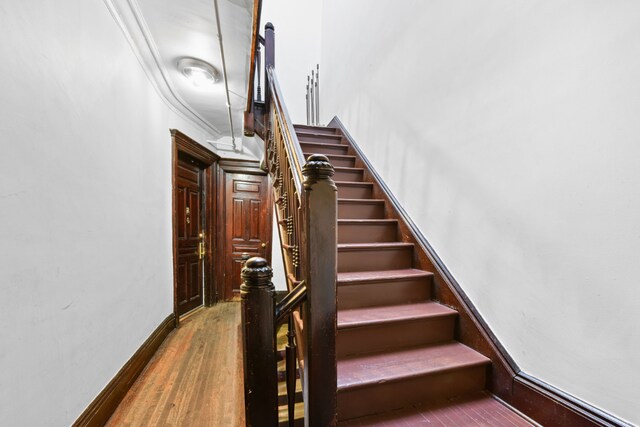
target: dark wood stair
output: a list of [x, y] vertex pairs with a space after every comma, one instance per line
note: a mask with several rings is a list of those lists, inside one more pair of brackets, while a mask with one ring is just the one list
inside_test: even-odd
[[[325, 154], [336, 169], [334, 180], [338, 189], [338, 331], [336, 343], [338, 375], [338, 417], [340, 425], [353, 426], [435, 425], [440, 426], [533, 425], [508, 406], [495, 398], [488, 392], [488, 381], [492, 360], [456, 340], [456, 323], [459, 317], [458, 312], [432, 299], [433, 273], [416, 268], [416, 249], [413, 243], [403, 241], [398, 220], [390, 217], [386, 201], [376, 197], [380, 192], [363, 162], [338, 129], [295, 125], [305, 158], [312, 154]], [[463, 422], [466, 412], [480, 407], [484, 412]]]

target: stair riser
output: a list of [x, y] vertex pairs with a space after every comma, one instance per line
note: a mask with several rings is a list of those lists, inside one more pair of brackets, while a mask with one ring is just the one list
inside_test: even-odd
[[427, 300], [431, 298], [431, 277], [427, 278], [409, 279], [408, 280], [353, 284], [347, 285], [339, 284], [338, 289], [338, 305], [339, 309], [345, 309], [371, 307], [419, 302]]
[[300, 143], [309, 142], [331, 144], [342, 144], [342, 138], [337, 135], [318, 135], [298, 134], [298, 139]]
[[339, 329], [336, 342], [336, 348], [338, 357], [386, 350], [390, 349], [437, 343], [453, 339], [455, 316], [442, 316], [434, 318], [397, 322], [390, 322], [378, 325]]
[[[355, 167], [355, 159], [353, 158], [330, 158], [329, 160], [333, 167], [348, 167], [352, 168]], [[304, 155], [305, 159], [312, 153], [306, 153], [306, 151]]]
[[341, 170], [337, 170], [332, 178], [334, 181], [363, 182], [363, 170], [347, 171]]
[[364, 203], [360, 204], [348, 203], [338, 203], [338, 219], [383, 219], [385, 214], [383, 204], [368, 204]]
[[297, 131], [304, 132], [320, 134], [333, 135], [335, 135], [337, 130], [336, 128], [315, 127], [302, 125], [294, 125], [294, 129]]
[[445, 399], [483, 390], [486, 382], [487, 365], [482, 365], [458, 369], [451, 371], [438, 373], [400, 381], [385, 382], [354, 389], [338, 390], [338, 420], [346, 420], [409, 406], [412, 404], [439, 399]]
[[338, 198], [357, 199], [368, 199], [372, 198], [372, 186], [349, 186], [337, 184], [338, 192]]
[[338, 272], [376, 271], [383, 270], [391, 270], [411, 268], [412, 264], [413, 247], [405, 248], [384, 248], [369, 250], [345, 250], [339, 249], [338, 256]]
[[363, 243], [386, 242], [392, 242], [397, 240], [397, 223], [385, 223], [381, 224], [338, 224], [338, 243]]
[[325, 146], [317, 144], [312, 144], [300, 143], [303, 152], [308, 153], [318, 154], [341, 155], [346, 155], [348, 150], [348, 146], [341, 147]]

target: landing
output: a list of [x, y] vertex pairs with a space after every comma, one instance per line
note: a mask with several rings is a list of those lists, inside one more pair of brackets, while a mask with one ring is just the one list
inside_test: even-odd
[[532, 427], [537, 425], [521, 416], [489, 395], [483, 392], [457, 399], [435, 403], [431, 405], [416, 405], [412, 407], [375, 416], [367, 417], [341, 423], [340, 425], [346, 427], [393, 427], [418, 426], [441, 427]]
[[240, 304], [231, 302], [200, 310], [182, 322], [180, 328], [170, 334], [133, 386], [108, 423], [107, 427], [133, 426], [137, 427], [166, 425], [202, 427], [245, 426], [244, 411], [243, 378], [241, 344]]

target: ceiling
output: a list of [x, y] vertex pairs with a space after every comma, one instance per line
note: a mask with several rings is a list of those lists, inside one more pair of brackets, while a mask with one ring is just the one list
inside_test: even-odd
[[[214, 0], [106, 0], [116, 18], [126, 30], [131, 43], [160, 91], [175, 108], [209, 132], [216, 139], [231, 135], [226, 103], [225, 85], [223, 81], [208, 88], [196, 87], [181, 74], [177, 67], [178, 59], [185, 57], [192, 57], [206, 61], [218, 69], [222, 75], [223, 67], [215, 15]], [[243, 113], [246, 102], [247, 84], [250, 56], [253, 4], [253, 0], [217, 0], [220, 17], [222, 39], [227, 69], [227, 75], [234, 132], [236, 137], [241, 139], [243, 131]]]

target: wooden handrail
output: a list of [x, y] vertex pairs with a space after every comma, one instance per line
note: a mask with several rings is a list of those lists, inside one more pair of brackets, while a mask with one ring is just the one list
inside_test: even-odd
[[285, 321], [291, 314], [294, 310], [299, 309], [301, 304], [305, 301], [307, 294], [307, 290], [304, 281], [296, 286], [293, 290], [286, 295], [280, 303], [276, 305], [275, 312], [275, 324], [279, 325]]
[[261, 37], [259, 33], [262, 4], [262, 0], [254, 0], [253, 15], [252, 30], [251, 53], [249, 75], [245, 113], [251, 113], [253, 109], [254, 82], [255, 76], [255, 68], [257, 47]]
[[302, 169], [306, 162], [301, 147], [285, 104], [282, 99], [281, 91], [273, 67], [268, 67], [267, 70], [269, 89], [272, 95], [276, 107], [274, 111], [277, 116], [277, 120], [282, 124], [285, 135], [285, 142], [284, 147], [287, 151], [288, 158], [292, 161], [295, 171], [293, 178], [295, 182], [296, 194], [299, 198], [302, 193]]

